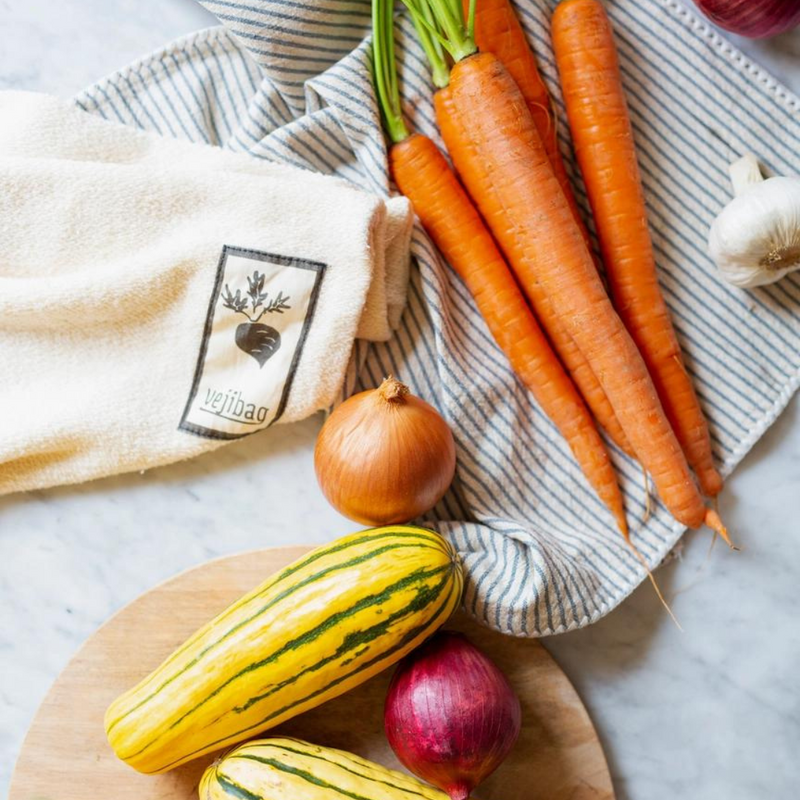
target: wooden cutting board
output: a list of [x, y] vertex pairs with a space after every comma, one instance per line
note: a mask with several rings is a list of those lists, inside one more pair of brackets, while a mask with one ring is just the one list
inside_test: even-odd
[[[188, 571], [147, 592], [119, 612], [90, 637], [55, 682], [41, 706], [26, 737], [12, 780], [9, 800], [82, 800], [112, 797], [116, 800], [188, 800], [196, 798], [199, 777], [214, 757], [210, 755], [163, 775], [145, 777], [116, 759], [104, 736], [103, 713], [112, 699], [144, 677], [197, 628], [270, 575], [308, 551], [305, 546], [262, 550], [219, 559]], [[513, 753], [477, 793], [484, 800], [613, 800], [613, 789], [604, 755], [590, 718], [569, 681], [537, 640], [507, 638], [478, 626], [463, 617], [457, 617], [447, 626], [463, 631], [501, 667], [522, 699], [523, 729]], [[400, 768], [382, 733], [382, 710], [391, 669], [358, 688], [281, 726], [278, 731], [316, 743], [348, 750], [391, 767]]]

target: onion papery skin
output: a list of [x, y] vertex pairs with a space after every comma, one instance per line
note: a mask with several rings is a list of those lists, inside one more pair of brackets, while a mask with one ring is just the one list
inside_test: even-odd
[[[377, 389], [354, 395], [336, 409], [322, 428], [315, 449], [315, 470], [320, 487], [329, 503], [346, 517], [363, 524], [377, 526], [407, 522], [429, 511], [443, 496], [453, 480], [456, 462], [455, 444], [451, 430], [438, 411], [424, 401], [410, 394], [402, 384], [389, 378]], [[392, 387], [404, 390], [399, 397], [389, 392]]]
[[387, 695], [384, 722], [387, 739], [401, 763], [414, 774], [446, 792], [452, 800], [463, 800], [500, 765], [512, 749], [519, 735], [521, 724], [521, 710], [519, 700], [504, 675], [491, 660], [460, 634], [446, 631], [438, 633], [401, 663], [394, 675]]
[[719, 27], [745, 37], [758, 39], [771, 37], [790, 30], [800, 24], [800, 0], [694, 0], [699, 8]]

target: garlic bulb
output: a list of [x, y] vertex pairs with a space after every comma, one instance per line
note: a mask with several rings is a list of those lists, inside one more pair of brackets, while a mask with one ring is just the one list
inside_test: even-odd
[[709, 252], [725, 280], [738, 287], [749, 288], [774, 282], [800, 267], [800, 177], [775, 177], [764, 180], [757, 161], [753, 154], [748, 154], [731, 165], [730, 173], [735, 195], [711, 226], [709, 241]]

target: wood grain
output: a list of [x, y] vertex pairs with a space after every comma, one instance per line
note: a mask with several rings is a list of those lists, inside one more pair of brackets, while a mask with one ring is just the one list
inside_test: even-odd
[[[13, 775], [9, 800], [82, 800], [107, 796], [119, 800], [188, 800], [195, 797], [199, 777], [213, 758], [208, 756], [161, 776], [143, 776], [116, 759], [105, 738], [102, 716], [111, 700], [145, 676], [191, 633], [269, 575], [307, 552], [307, 547], [288, 547], [246, 553], [213, 561], [182, 574], [149, 591], [116, 614], [85, 643], [53, 685], [30, 727]], [[565, 675], [536, 640], [503, 637], [458, 616], [447, 626], [461, 630], [497, 662], [521, 697], [524, 729], [511, 756], [480, 789], [480, 800], [613, 800], [613, 790], [604, 755], [589, 716]], [[348, 750], [391, 767], [400, 768], [384, 738], [382, 727], [383, 704], [391, 669], [349, 693], [288, 722], [277, 730], [316, 743]]]

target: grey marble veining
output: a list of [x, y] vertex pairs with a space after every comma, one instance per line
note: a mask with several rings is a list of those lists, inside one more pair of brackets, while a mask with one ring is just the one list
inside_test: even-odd
[[[647, 584], [613, 613], [589, 629], [547, 640], [547, 645], [575, 683], [592, 714], [605, 745], [620, 800], [797, 800], [800, 783], [800, 626], [796, 610], [800, 552], [800, 404], [797, 397], [729, 482], [721, 508], [743, 552], [734, 555], [718, 544], [709, 557], [706, 532], [687, 535], [681, 557], [657, 573], [685, 630], [679, 633], [661, 609]], [[80, 644], [104, 619], [143, 591], [180, 570], [216, 556], [252, 548], [296, 542], [321, 542], [353, 528], [327, 506], [316, 485], [310, 456], [320, 419], [278, 428], [190, 462], [78, 486], [0, 498], [0, 793], [5, 789], [25, 731], [49, 685]], [[82, 87], [173, 38], [214, 22], [194, 0], [30, 0], [23, 4], [2, 4], [0, 88], [23, 88], [70, 96]], [[800, 92], [800, 30], [768, 42], [744, 42], [749, 54], [795, 90]]]

